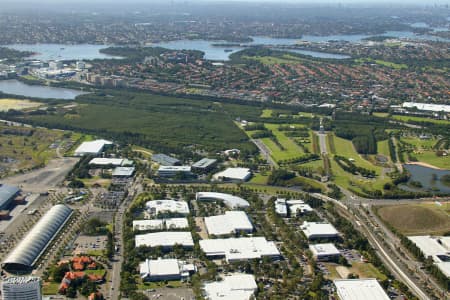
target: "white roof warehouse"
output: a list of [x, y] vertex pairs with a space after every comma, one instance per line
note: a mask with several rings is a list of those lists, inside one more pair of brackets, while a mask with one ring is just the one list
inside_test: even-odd
[[340, 300], [388, 300], [390, 299], [376, 279], [348, 279], [344, 280], [333, 280]]
[[246, 213], [242, 211], [227, 211], [224, 215], [205, 217], [205, 224], [209, 235], [223, 235], [240, 232], [244, 232], [251, 233], [253, 230], [253, 226], [250, 221]]
[[74, 154], [75, 156], [92, 155], [97, 155], [101, 153], [104, 149], [105, 146], [114, 144], [110, 141], [108, 141], [103, 139], [99, 139], [99, 140], [84, 142], [75, 150]]
[[208, 239], [199, 241], [201, 249], [203, 250], [208, 257], [224, 257], [228, 262], [237, 261], [242, 261], [261, 258], [265, 256], [275, 258], [275, 259], [280, 257], [280, 253], [277, 248], [274, 242], [269, 242], [263, 237], [243, 237], [241, 238], [215, 239]]
[[173, 246], [177, 244], [182, 246], [185, 248], [193, 248], [194, 244], [191, 233], [189, 232], [167, 231], [162, 232], [158, 232], [139, 235], [136, 235], [135, 238], [136, 247], [143, 246], [156, 247], [161, 246], [168, 249], [173, 248]]

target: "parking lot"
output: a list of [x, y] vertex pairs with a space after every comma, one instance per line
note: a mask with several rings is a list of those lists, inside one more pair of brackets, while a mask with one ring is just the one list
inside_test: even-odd
[[156, 289], [151, 289], [143, 291], [143, 292], [149, 299], [172, 300], [188, 300], [195, 299], [192, 289], [186, 288], [175, 288], [177, 289], [169, 288], [158, 288]]
[[107, 239], [106, 235], [102, 236], [93, 236], [79, 235], [75, 241], [74, 245], [75, 249], [73, 251], [73, 255], [85, 254], [94, 253], [100, 251], [102, 251], [106, 249]]

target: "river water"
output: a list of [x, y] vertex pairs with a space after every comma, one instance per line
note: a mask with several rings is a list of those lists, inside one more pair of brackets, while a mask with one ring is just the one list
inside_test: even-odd
[[35, 85], [29, 85], [24, 83], [17, 80], [0, 80], [0, 91], [4, 93], [29, 97], [39, 98], [48, 99], [46, 98], [57, 99], [72, 100], [79, 96], [87, 93], [81, 91], [70, 89], [45, 86]]

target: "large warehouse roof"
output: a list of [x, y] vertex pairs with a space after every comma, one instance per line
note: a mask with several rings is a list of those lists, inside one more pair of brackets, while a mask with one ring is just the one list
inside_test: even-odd
[[220, 172], [213, 175], [214, 180], [221, 180], [225, 181], [229, 180], [242, 181], [246, 181], [250, 178], [252, 174], [249, 168], [229, 168], [225, 170]]
[[166, 247], [173, 247], [176, 243], [185, 247], [193, 247], [194, 243], [192, 237], [191, 232], [164, 231], [166, 232], [159, 232], [151, 233], [140, 235], [135, 236], [136, 247], [143, 246], [155, 247], [159, 246]]
[[0, 210], [7, 208], [8, 206], [12, 201], [15, 196], [20, 192], [20, 189], [17, 187], [4, 184], [0, 184]]
[[86, 142], [83, 142], [74, 152], [75, 156], [80, 156], [88, 154], [93, 154], [95, 155], [100, 153], [106, 145], [112, 145], [112, 142], [105, 140], [101, 139], [99, 140], [90, 141]]
[[404, 102], [402, 106], [405, 108], [411, 108], [415, 107], [419, 110], [429, 111], [438, 112], [444, 111], [445, 112], [450, 112], [450, 105], [432, 104], [425, 103], [411, 102]]
[[157, 215], [160, 213], [174, 213], [183, 215], [187, 215], [189, 214], [189, 210], [188, 203], [184, 201], [166, 200], [154, 200], [146, 202], [146, 206], [147, 210], [152, 214]]
[[342, 280], [333, 280], [340, 300], [388, 300], [390, 299], [376, 279], [346, 279]]
[[304, 221], [304, 222], [301, 227], [301, 229], [304, 233], [308, 239], [318, 238], [337, 237], [339, 233], [338, 232], [334, 227], [334, 226], [328, 223], [324, 223], [310, 222]]
[[207, 256], [224, 256], [227, 261], [234, 261], [254, 259], [260, 258], [265, 256], [274, 257], [279, 257], [280, 253], [277, 248], [274, 242], [269, 242], [263, 237], [245, 237], [241, 238], [213, 239], [199, 240], [200, 246]]
[[205, 283], [204, 288], [207, 299], [214, 300], [248, 300], [253, 294], [257, 289], [257, 285], [255, 281], [254, 276], [249, 274], [240, 274], [236, 273], [231, 275], [225, 276], [222, 281], [215, 282]]
[[440, 262], [439, 256], [450, 256], [450, 237], [446, 237], [444, 236], [440, 237], [424, 236], [409, 236], [408, 239], [415, 243], [420, 249], [423, 253], [425, 257], [432, 256], [435, 262]]
[[64, 205], [60, 204], [52, 207], [39, 221], [3, 262], [3, 268], [9, 272], [16, 273], [30, 271], [34, 264], [51, 241], [59, 231], [68, 219], [72, 213], [72, 209]]
[[93, 158], [89, 163], [89, 165], [108, 166], [108, 165], [119, 166], [123, 164], [124, 159], [120, 158]]
[[196, 200], [199, 201], [223, 201], [225, 205], [232, 209], [241, 207], [244, 208], [249, 206], [249, 203], [245, 200], [239, 197], [228, 194], [223, 193], [211, 192], [200, 192], [196, 193]]
[[223, 235], [233, 233], [240, 231], [250, 232], [253, 230], [253, 226], [250, 221], [246, 213], [242, 211], [228, 211], [223, 215], [205, 217], [205, 224], [209, 235]]

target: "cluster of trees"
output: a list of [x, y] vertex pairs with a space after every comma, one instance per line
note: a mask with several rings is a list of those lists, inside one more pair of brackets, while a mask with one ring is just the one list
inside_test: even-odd
[[83, 229], [83, 233], [86, 235], [94, 236], [107, 234], [107, 232], [109, 232], [107, 228], [107, 223], [100, 220], [101, 219], [95, 218], [91, 218], [84, 224]]
[[300, 156], [288, 159], [286, 159], [278, 161], [278, 163], [283, 165], [299, 163], [304, 163], [309, 161], [318, 160], [320, 159], [320, 156], [316, 154], [310, 153], [305, 153], [305, 154]]
[[389, 138], [388, 140], [388, 144], [390, 157], [393, 163], [397, 162], [397, 158], [396, 149], [393, 141], [392, 138]]
[[362, 176], [370, 178], [374, 178], [376, 176], [376, 172], [373, 170], [366, 169], [362, 167], [357, 166], [347, 158], [342, 156], [336, 155], [335, 154], [334, 159], [339, 166], [346, 171], [355, 175], [359, 174]]

